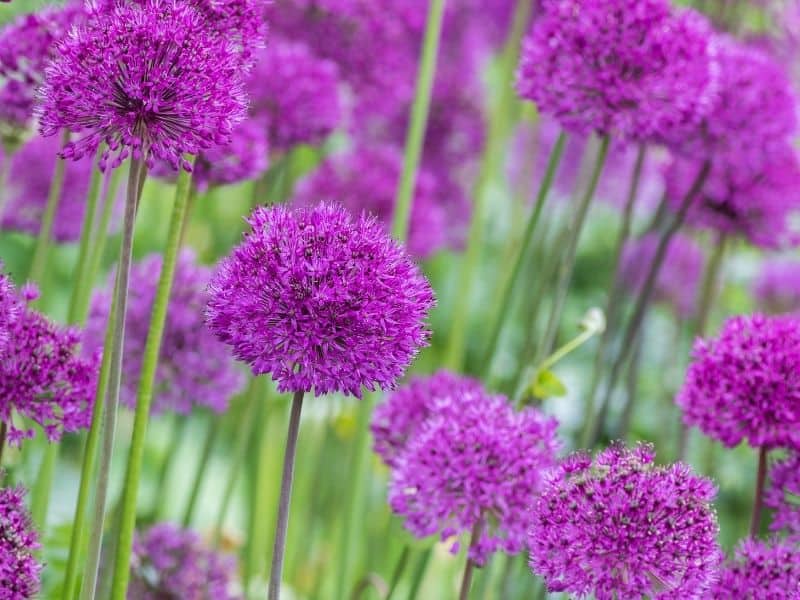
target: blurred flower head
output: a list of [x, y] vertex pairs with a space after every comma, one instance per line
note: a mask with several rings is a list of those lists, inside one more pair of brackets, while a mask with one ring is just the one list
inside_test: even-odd
[[766, 312], [774, 314], [794, 312], [800, 311], [800, 261], [771, 260], [764, 262], [761, 266], [755, 285], [754, 293], [760, 307]]
[[773, 510], [772, 521], [770, 527], [773, 531], [785, 531], [800, 539], [800, 505], [797, 501], [800, 496], [800, 451], [791, 451], [786, 457], [773, 464], [770, 471], [770, 484], [764, 495], [764, 505]]
[[796, 600], [800, 591], [800, 548], [795, 544], [775, 539], [768, 542], [750, 539], [746, 539], [738, 547], [733, 558], [722, 567], [719, 574], [719, 580], [715, 585], [710, 596], [711, 600], [729, 600], [733, 598], [761, 598], [773, 600]]
[[22, 486], [0, 488], [0, 597], [10, 600], [31, 600], [38, 597], [40, 586], [40, 577], [42, 566], [36, 556], [40, 548], [39, 537], [32, 524], [24, 501], [25, 491]]

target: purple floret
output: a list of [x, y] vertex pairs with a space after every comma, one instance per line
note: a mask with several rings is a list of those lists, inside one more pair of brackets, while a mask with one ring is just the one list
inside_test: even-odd
[[19, 315], [22, 310], [21, 303], [17, 295], [15, 287], [9, 276], [7, 274], [0, 272], [0, 358], [7, 350], [13, 326]]
[[39, 537], [33, 526], [24, 501], [25, 489], [20, 486], [0, 489], [0, 597], [4, 600], [31, 600], [38, 597], [42, 566], [36, 556], [40, 550]]
[[773, 510], [772, 519], [770, 529], [774, 531], [784, 531], [800, 541], [800, 500], [800, 452], [795, 450], [790, 452], [787, 456], [774, 464], [770, 471], [770, 484], [764, 495], [764, 504]]
[[795, 544], [775, 539], [768, 542], [746, 539], [738, 547], [734, 557], [720, 569], [719, 580], [708, 597], [709, 600], [797, 600], [800, 596], [800, 548]]
[[755, 284], [754, 295], [763, 311], [773, 314], [786, 313], [797, 313], [800, 309], [800, 262], [794, 261], [772, 260], [762, 264]]

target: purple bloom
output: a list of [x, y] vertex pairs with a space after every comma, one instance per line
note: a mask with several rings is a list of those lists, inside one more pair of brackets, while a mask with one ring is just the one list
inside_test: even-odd
[[697, 13], [690, 11], [673, 14], [667, 0], [542, 0], [542, 11], [525, 43], [518, 74], [517, 90], [522, 97], [534, 101], [542, 112], [554, 116], [568, 129], [586, 133], [593, 131], [627, 140], [648, 141], [664, 141], [678, 138], [695, 125], [712, 107], [716, 85], [716, 71], [710, 25]]
[[25, 490], [21, 486], [0, 489], [0, 598], [7, 600], [29, 600], [38, 596], [40, 585], [40, 575], [42, 567], [35, 555], [40, 548], [38, 535], [32, 524], [24, 502]]
[[[229, 399], [243, 387], [244, 375], [237, 367], [224, 344], [219, 342], [204, 325], [204, 310], [208, 297], [207, 286], [211, 276], [211, 269], [197, 264], [193, 251], [183, 250], [178, 258], [156, 374], [152, 410], [156, 415], [168, 410], [187, 415], [195, 405], [207, 407], [219, 414], [227, 410]], [[162, 262], [161, 255], [152, 255], [132, 267], [126, 326], [121, 398], [124, 404], [134, 409], [150, 321]], [[102, 348], [111, 300], [115, 274], [111, 273], [108, 288], [94, 294], [86, 329], [86, 347], [91, 350]]]
[[797, 501], [800, 497], [800, 452], [792, 451], [788, 456], [777, 462], [771, 467], [770, 474], [771, 482], [764, 495], [764, 504], [773, 510], [772, 522], [770, 528], [775, 531], [785, 530], [794, 536], [800, 536], [800, 505]]
[[304, 43], [273, 38], [268, 46], [257, 55], [253, 69], [248, 79], [247, 88], [251, 98], [251, 111], [257, 116], [266, 118], [270, 144], [276, 149], [287, 150], [300, 143], [317, 144], [324, 140], [340, 123], [342, 118], [342, 106], [339, 84], [338, 68], [333, 61], [318, 58]]
[[761, 268], [755, 286], [754, 294], [760, 306], [767, 312], [775, 314], [800, 311], [800, 263], [795, 261], [774, 261], [764, 262]]
[[[82, 340], [82, 333], [77, 329], [58, 326], [30, 307], [22, 306], [19, 316], [10, 328], [10, 342], [0, 364], [0, 419], [8, 426], [8, 441], [18, 446], [24, 438], [33, 438], [34, 429], [18, 429], [13, 422], [14, 412], [42, 426], [50, 442], [59, 440], [64, 432], [73, 432], [90, 426], [99, 364], [98, 355], [81, 357], [78, 347]], [[21, 301], [30, 302], [39, 295], [32, 285], [22, 289]]]
[[207, 28], [204, 20], [191, 6], [172, 0], [147, 0], [144, 4], [119, 3], [111, 11], [94, 11], [85, 25], [59, 45], [59, 52], [48, 67], [42, 91], [41, 130], [44, 135], [51, 135], [64, 128], [80, 133], [80, 137], [67, 145], [62, 153], [64, 157], [77, 159], [94, 152], [103, 140], [109, 145], [103, 164], [115, 152], [110, 166], [116, 167], [130, 154], [145, 158], [151, 167], [155, 160], [165, 160], [177, 170], [181, 166], [189, 170], [184, 154], [197, 154], [215, 144], [227, 144], [234, 126], [242, 117], [245, 109], [240, 58], [233, 42]]
[[587, 454], [579, 452], [564, 460], [559, 470], [554, 473], [535, 505], [533, 523], [529, 537], [531, 569], [545, 579], [549, 592], [562, 591], [581, 597], [593, 593], [598, 600], [631, 600], [645, 597], [662, 600], [699, 599], [712, 583], [722, 556], [716, 541], [718, 527], [712, 503], [717, 491], [711, 481], [695, 475], [687, 465], [680, 463], [664, 466], [655, 466], [652, 446], [641, 445], [632, 450], [617, 443], [598, 454], [594, 460]]
[[237, 600], [243, 597], [238, 588], [235, 558], [217, 552], [204, 543], [198, 534], [191, 530], [183, 529], [168, 523], [158, 523], [142, 535], [137, 535], [134, 541], [131, 563], [131, 580], [127, 595], [130, 600], [159, 600], [165, 598], [179, 598], [183, 600]]
[[[307, 179], [301, 183], [296, 193], [295, 202], [298, 206], [313, 206], [320, 203], [341, 202], [355, 217], [365, 212], [378, 218], [387, 231], [390, 226], [394, 212], [398, 184], [401, 176], [403, 156], [394, 146], [359, 146], [345, 154], [328, 159]], [[425, 258], [447, 245], [449, 223], [435, 175], [423, 168], [418, 174], [410, 219], [408, 249], [413, 256]]]
[[[467, 385], [453, 387], [452, 394], [430, 399], [431, 415], [418, 426], [394, 462], [389, 493], [389, 502], [394, 512], [405, 519], [405, 525], [417, 538], [439, 533], [443, 541], [470, 532], [480, 523], [481, 534], [470, 550], [470, 558], [481, 566], [498, 549], [513, 555], [524, 548], [531, 507], [543, 485], [544, 471], [555, 466], [555, 455], [559, 445], [555, 437], [557, 422], [531, 407], [515, 413], [505, 397], [489, 395], [478, 387]], [[454, 553], [459, 549], [457, 540], [451, 548]]]
[[220, 265], [210, 284], [211, 296], [207, 309], [209, 326], [219, 339], [232, 346], [235, 357], [248, 363], [254, 374], [270, 373], [281, 391], [313, 391], [317, 395], [335, 391], [360, 396], [361, 389], [392, 388], [430, 335], [423, 322], [435, 301], [431, 286], [402, 248], [387, 236], [378, 222], [368, 217], [352, 218], [344, 207], [322, 203], [316, 207], [291, 210], [281, 206], [255, 209], [249, 219], [252, 230]]
[[22, 308], [18, 299], [14, 285], [9, 276], [4, 273], [0, 272], [0, 359], [6, 350], [10, 339], [13, 326], [18, 317]]
[[[704, 253], [700, 246], [688, 236], [678, 235], [671, 240], [663, 266], [659, 273], [654, 292], [655, 300], [670, 305], [681, 318], [687, 319], [693, 315], [696, 307], [699, 286], [703, 271]], [[623, 251], [621, 275], [624, 282], [632, 294], [638, 294], [648, 273], [659, 239], [659, 234], [653, 233], [627, 243]]]
[[733, 559], [726, 563], [721, 569], [719, 582], [715, 585], [709, 600], [729, 600], [734, 598], [745, 600], [767, 599], [772, 600], [796, 600], [800, 595], [800, 549], [797, 545], [777, 540], [769, 542], [746, 539], [739, 546]]
[[800, 387], [797, 382], [800, 371], [800, 320], [786, 316], [770, 317], [757, 314], [752, 316], [739, 316], [729, 319], [716, 339], [696, 341], [684, 385], [675, 401], [684, 412], [684, 423], [699, 427], [704, 433], [731, 448], [746, 439], [751, 446], [768, 448], [783, 447], [800, 448]]

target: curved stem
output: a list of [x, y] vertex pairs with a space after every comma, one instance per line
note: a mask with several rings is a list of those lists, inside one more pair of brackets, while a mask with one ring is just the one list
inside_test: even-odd
[[[467, 560], [460, 587], [459, 600], [468, 600], [475, 565], [473, 561], [469, 556], [469, 552], [468, 550]], [[469, 550], [472, 550], [477, 544], [482, 531], [484, 519], [482, 515], [476, 522], [472, 530]]]
[[750, 531], [750, 536], [755, 539], [758, 535], [760, 530], [762, 509], [763, 509], [763, 498], [767, 472], [767, 466], [768, 450], [762, 446], [759, 450], [758, 467], [756, 481]]

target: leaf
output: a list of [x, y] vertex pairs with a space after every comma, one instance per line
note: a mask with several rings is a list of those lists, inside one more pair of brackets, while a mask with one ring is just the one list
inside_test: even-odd
[[551, 397], [564, 397], [567, 393], [567, 389], [563, 382], [550, 370], [538, 371], [530, 386], [530, 392], [532, 396], [539, 399], [543, 399]]

